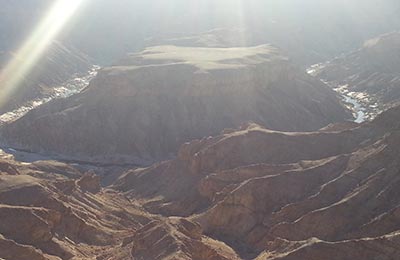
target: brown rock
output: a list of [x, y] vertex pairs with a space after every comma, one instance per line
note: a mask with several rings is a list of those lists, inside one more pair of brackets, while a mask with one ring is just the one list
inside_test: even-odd
[[294, 65], [276, 48], [269, 45], [262, 45], [254, 47], [232, 48], [196, 48], [169, 46], [151, 47], [140, 53], [136, 53], [119, 62], [117, 66], [103, 69], [84, 92], [65, 100], [59, 100], [43, 106], [14, 123], [6, 126], [2, 129], [2, 134], [11, 146], [36, 151], [45, 151], [60, 154], [72, 159], [94, 161], [101, 163], [134, 163], [147, 165], [156, 161], [168, 159], [176, 154], [183, 143], [206, 136], [215, 135], [227, 128], [236, 128], [250, 121], [272, 129], [290, 131], [300, 131], [316, 130], [330, 123], [342, 121], [349, 116], [334, 92], [320, 81], [308, 75]]
[[30, 246], [26, 246], [19, 244], [12, 240], [5, 239], [4, 237], [0, 235], [0, 259], [4, 259], [5, 260], [9, 259], [28, 260], [49, 260], [51, 259], [56, 260], [56, 258], [49, 258], [44, 256], [41, 252]]
[[400, 252], [398, 249], [400, 241], [398, 232], [381, 237], [355, 240], [349, 240], [340, 242], [332, 243], [327, 242], [316, 239], [312, 239], [300, 242], [278, 241], [276, 245], [271, 245], [271, 250], [263, 253], [258, 256], [255, 260], [296, 260], [300, 259], [315, 260], [325, 259], [340, 260], [367, 259], [371, 259], [394, 260], [400, 258]]
[[118, 180], [114, 187], [122, 191], [132, 198], [139, 198], [148, 211], [169, 216], [176, 215], [186, 216], [193, 215], [190, 219], [199, 222], [207, 236], [219, 239], [227, 243], [245, 258], [270, 259], [325, 259], [332, 255], [333, 259], [372, 259], [377, 256], [386, 259], [397, 259], [397, 234], [400, 229], [398, 219], [400, 198], [399, 189], [400, 135], [397, 123], [398, 107], [384, 113], [372, 122], [355, 127], [331, 126], [316, 132], [300, 133], [289, 133], [273, 131], [254, 125], [234, 131], [226, 131], [220, 136], [207, 138], [183, 145], [177, 159], [161, 163], [148, 168], [129, 171]]
[[202, 235], [202, 230], [199, 225], [188, 220], [176, 218], [170, 218], [170, 219], [154, 221], [145, 226], [141, 229], [137, 231], [137, 233], [133, 238], [132, 256], [136, 259], [152, 259], [156, 260], [161, 259], [191, 259], [229, 260], [240, 259], [232, 249], [222, 243], [206, 237]]
[[[17, 164], [20, 175], [0, 175], [0, 235], [3, 240], [0, 239], [0, 258], [13, 259], [44, 259], [55, 260], [63, 259], [95, 257], [102, 255], [112, 255], [111, 251], [118, 251], [119, 259], [126, 259], [129, 249], [124, 249], [119, 251], [117, 246], [127, 235], [149, 221], [147, 213], [133, 205], [122, 196], [114, 192], [99, 192], [93, 193], [85, 190], [89, 189], [95, 191], [96, 177], [89, 173], [82, 178], [79, 187], [78, 182], [64, 176], [74, 176], [75, 170], [61, 175], [52, 172], [40, 171], [37, 167], [30, 164], [19, 164], [12, 161], [8, 161], [15, 168]], [[43, 161], [40, 170], [53, 169], [50, 162], [47, 167]], [[3, 250], [3, 246], [8, 248]]]
[[90, 171], [86, 173], [77, 181], [78, 186], [84, 191], [88, 191], [92, 193], [96, 193], [100, 191], [101, 189], [100, 182], [100, 178], [92, 171]]

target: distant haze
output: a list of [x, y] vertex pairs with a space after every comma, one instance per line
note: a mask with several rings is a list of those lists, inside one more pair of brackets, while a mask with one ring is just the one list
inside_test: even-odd
[[[103, 63], [110, 63], [124, 56], [126, 52], [136, 51], [144, 48], [149, 37], [167, 37], [177, 34], [198, 33], [217, 28], [244, 27], [259, 38], [258, 42], [249, 41], [249, 45], [271, 42], [287, 50], [298, 48], [309, 53], [293, 57], [301, 63], [307, 64], [330, 58], [344, 51], [348, 51], [360, 45], [364, 40], [392, 30], [398, 30], [400, 23], [400, 2], [391, 0], [245, 0], [145, 0], [85, 0], [84, 6], [64, 31], [64, 39]], [[54, 1], [44, 0], [0, 0], [2, 9], [0, 19], [0, 37], [22, 39], [29, 30], [29, 25], [33, 24], [38, 13], [45, 10], [45, 6]]]

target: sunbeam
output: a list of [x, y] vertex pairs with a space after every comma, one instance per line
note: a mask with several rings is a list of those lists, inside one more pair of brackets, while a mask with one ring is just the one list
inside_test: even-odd
[[1, 89], [0, 98], [0, 108], [4, 103], [6, 99], [16, 90], [23, 80], [25, 76], [29, 73], [45, 51], [49, 45], [57, 36], [66, 23], [81, 5], [84, 0], [57, 0], [50, 9], [48, 13], [39, 24], [35, 30], [22, 46], [16, 53], [14, 57], [3, 69], [0, 73], [0, 85]]

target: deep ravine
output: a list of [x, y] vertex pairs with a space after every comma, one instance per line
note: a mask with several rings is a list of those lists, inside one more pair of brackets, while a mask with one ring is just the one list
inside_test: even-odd
[[[361, 92], [356, 92], [349, 89], [349, 85], [342, 85], [335, 82], [329, 82], [321, 79], [321, 80], [339, 94], [342, 98], [343, 103], [353, 112], [354, 122], [359, 123], [364, 123], [362, 122], [373, 120], [378, 114], [382, 112], [378, 105], [367, 93]], [[307, 73], [314, 77], [325, 65], [323, 63], [311, 65], [307, 70]]]

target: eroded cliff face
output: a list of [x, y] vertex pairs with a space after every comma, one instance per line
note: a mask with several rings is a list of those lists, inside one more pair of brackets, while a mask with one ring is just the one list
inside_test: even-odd
[[138, 199], [147, 211], [168, 216], [182, 216], [199, 223], [206, 235], [224, 242], [236, 250], [242, 258], [271, 259], [319, 259], [323, 258], [336, 259], [372, 258], [397, 259], [400, 255], [398, 214], [399, 196], [398, 188], [400, 161], [400, 137], [398, 124], [395, 124], [399, 110], [398, 106], [384, 113], [372, 122], [356, 126], [351, 124], [329, 127], [317, 132], [301, 133], [287, 133], [268, 130], [253, 124], [238, 130], [228, 130], [218, 136], [190, 142], [182, 146], [177, 159], [157, 164], [149, 168], [128, 171], [115, 183], [114, 188], [125, 193], [128, 197]]
[[225, 128], [235, 128], [247, 122], [252, 121], [271, 129], [293, 131], [306, 131], [319, 129], [330, 123], [342, 121], [349, 116], [334, 92], [318, 80], [308, 75], [296, 67], [274, 47], [267, 45], [247, 48], [195, 48], [168, 46], [152, 47], [140, 53], [133, 54], [119, 62], [118, 66], [103, 69], [99, 74], [83, 92], [68, 99], [51, 103], [43, 106], [14, 123], [7, 126], [1, 131], [3, 136], [11, 146], [38, 151], [52, 152], [85, 160], [118, 162], [127, 160], [133, 162], [144, 164], [165, 159], [175, 155], [180, 145], [194, 139], [217, 134]]

